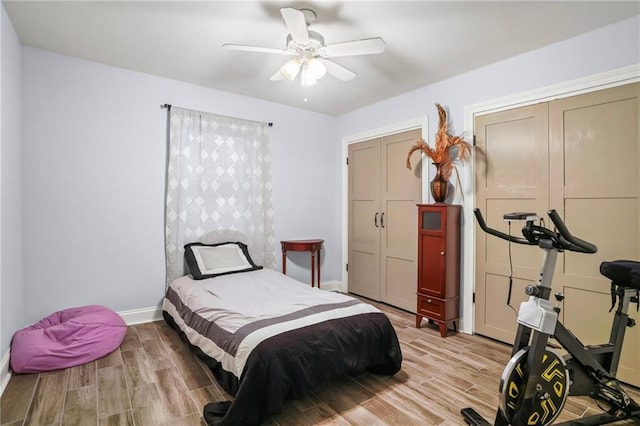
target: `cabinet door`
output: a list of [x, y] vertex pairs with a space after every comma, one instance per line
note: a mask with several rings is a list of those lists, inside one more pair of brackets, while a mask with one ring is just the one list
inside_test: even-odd
[[445, 277], [445, 239], [441, 236], [423, 233], [420, 237], [421, 251], [421, 256], [420, 263], [421, 267], [418, 291], [423, 294], [443, 298], [446, 296], [444, 283]]
[[420, 255], [419, 270], [418, 291], [423, 294], [438, 297], [446, 297], [444, 284], [446, 276], [446, 264], [444, 255], [446, 252], [446, 227], [447, 213], [446, 208], [442, 208], [437, 206], [421, 206], [419, 209], [419, 249]]

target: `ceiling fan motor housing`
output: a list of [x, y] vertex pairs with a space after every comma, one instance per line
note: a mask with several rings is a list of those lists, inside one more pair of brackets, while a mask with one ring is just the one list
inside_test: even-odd
[[324, 45], [324, 39], [322, 35], [314, 31], [308, 31], [309, 37], [309, 43], [306, 45], [302, 45], [294, 41], [290, 33], [287, 37], [286, 40], [287, 51], [288, 50], [299, 53], [303, 51], [308, 51], [312, 53], [312, 55], [318, 52]]

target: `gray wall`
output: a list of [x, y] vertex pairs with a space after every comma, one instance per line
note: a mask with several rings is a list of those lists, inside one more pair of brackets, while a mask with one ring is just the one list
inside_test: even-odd
[[438, 126], [437, 112], [434, 105], [437, 101], [448, 108], [452, 134], [461, 134], [464, 130], [464, 106], [473, 104], [576, 79], [640, 62], [640, 15], [561, 42], [498, 62], [360, 109], [340, 116], [337, 130], [339, 138], [429, 114], [430, 140]]
[[7, 353], [13, 333], [24, 325], [22, 243], [22, 203], [21, 108], [21, 61], [22, 49], [13, 26], [2, 6], [0, 21], [0, 92], [1, 96], [0, 113], [0, 360]]
[[[159, 306], [164, 292], [164, 195], [166, 148], [166, 110], [159, 108], [164, 103], [231, 116], [274, 123], [271, 133], [274, 209], [276, 239], [318, 237], [327, 240], [323, 274], [325, 280], [339, 280], [338, 261], [340, 255], [335, 220], [338, 200], [333, 192], [339, 163], [335, 146], [335, 118], [259, 100], [82, 60], [34, 48], [23, 47], [24, 175], [24, 258], [35, 259], [24, 270], [24, 289], [30, 301], [25, 306], [26, 321], [33, 322], [52, 312], [66, 307], [97, 303], [119, 311]], [[309, 282], [304, 260], [288, 263], [290, 275]]]

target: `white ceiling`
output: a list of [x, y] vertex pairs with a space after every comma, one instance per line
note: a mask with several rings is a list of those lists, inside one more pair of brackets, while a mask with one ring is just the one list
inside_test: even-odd
[[[22, 44], [72, 56], [333, 115], [339, 115], [485, 65], [568, 38], [640, 13], [640, 1], [561, 1], [407, 1], [282, 2], [278, 1], [198, 1], [194, 2], [166, 1], [104, 2], [84, 1], [2, 1]], [[309, 8], [317, 13], [316, 22], [309, 28], [322, 34], [327, 44], [372, 37], [383, 37], [387, 46], [384, 54], [338, 58], [333, 60], [358, 74], [354, 80], [344, 83], [329, 74], [312, 87], [303, 87], [297, 82], [268, 80], [288, 58], [280, 55], [232, 51], [222, 48], [223, 43], [243, 44], [284, 49], [287, 30], [279, 12], [282, 7]]]

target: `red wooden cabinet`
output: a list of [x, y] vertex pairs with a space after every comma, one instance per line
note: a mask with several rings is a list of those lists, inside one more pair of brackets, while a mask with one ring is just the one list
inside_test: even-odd
[[418, 204], [418, 211], [419, 216], [418, 225], [418, 270], [416, 327], [420, 326], [423, 317], [437, 323], [442, 337], [446, 336], [449, 323], [459, 319], [460, 270], [460, 233], [461, 205], [436, 204]]

